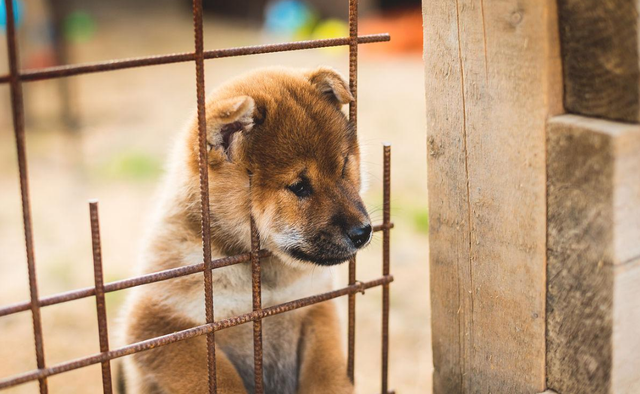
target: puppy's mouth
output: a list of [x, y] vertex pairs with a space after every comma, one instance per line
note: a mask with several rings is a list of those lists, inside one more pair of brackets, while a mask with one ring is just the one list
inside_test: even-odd
[[345, 262], [355, 256], [355, 252], [351, 253], [337, 254], [313, 254], [309, 253], [298, 247], [292, 247], [285, 250], [285, 252], [295, 259], [299, 260], [313, 263], [322, 266], [332, 266], [340, 264]]
[[370, 225], [357, 227], [359, 231], [354, 231], [336, 234], [335, 231], [331, 231], [323, 229], [318, 231], [314, 234], [305, 236], [302, 234], [287, 234], [287, 236], [281, 236], [275, 237], [274, 242], [279, 252], [302, 263], [311, 263], [320, 266], [332, 266], [344, 263], [354, 257], [358, 251], [367, 246], [370, 242], [372, 233]]

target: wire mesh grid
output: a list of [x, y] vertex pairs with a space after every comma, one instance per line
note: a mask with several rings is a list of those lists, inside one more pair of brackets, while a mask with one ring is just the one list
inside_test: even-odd
[[[40, 394], [48, 393], [47, 377], [95, 364], [101, 363], [103, 393], [113, 393], [110, 360], [206, 334], [208, 362], [208, 385], [210, 393], [217, 393], [216, 379], [215, 332], [249, 322], [253, 323], [255, 394], [263, 394], [262, 345], [262, 319], [343, 296], [348, 295], [348, 348], [347, 375], [354, 382], [355, 350], [355, 307], [356, 295], [370, 288], [382, 286], [382, 354], [381, 393], [388, 394], [389, 285], [393, 280], [390, 271], [390, 250], [389, 237], [393, 224], [390, 220], [390, 145], [384, 145], [383, 184], [383, 222], [372, 227], [374, 232], [383, 231], [383, 272], [380, 278], [365, 282], [356, 281], [356, 258], [349, 260], [348, 287], [264, 308], [261, 302], [260, 259], [270, 256], [270, 252], [260, 248], [260, 236], [251, 217], [251, 252], [212, 260], [209, 215], [209, 193], [206, 139], [204, 60], [217, 58], [349, 45], [349, 88], [355, 99], [349, 106], [349, 120], [357, 126], [357, 76], [358, 44], [389, 41], [389, 34], [358, 36], [358, 0], [349, 0], [349, 37], [283, 43], [205, 51], [203, 43], [203, 23], [202, 0], [193, 0], [194, 52], [108, 61], [89, 64], [69, 65], [33, 70], [20, 70], [15, 18], [14, 1], [4, 1], [7, 20], [6, 32], [9, 66], [9, 74], [0, 76], [0, 84], [10, 84], [11, 106], [17, 153], [28, 272], [30, 300], [0, 308], [0, 317], [31, 310], [37, 369], [0, 379], [0, 390], [38, 380]], [[104, 284], [103, 276], [98, 207], [98, 201], [89, 201], [94, 274], [94, 286], [40, 298], [37, 285], [27, 167], [22, 89], [22, 82], [53, 79], [83, 74], [190, 61], [194, 61], [196, 69], [196, 82], [202, 229], [203, 262]], [[105, 293], [116, 291], [199, 273], [203, 273], [206, 324], [113, 349], [109, 348]], [[46, 367], [40, 308], [87, 297], [95, 297], [98, 323], [100, 353]], [[217, 321], [214, 317], [212, 270], [245, 262], [251, 262], [253, 308], [252, 312]]]

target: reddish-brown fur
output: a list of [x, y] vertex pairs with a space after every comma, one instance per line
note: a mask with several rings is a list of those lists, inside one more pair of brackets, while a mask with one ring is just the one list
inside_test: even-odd
[[[369, 226], [369, 219], [360, 198], [359, 150], [356, 136], [340, 107], [353, 99], [343, 78], [330, 68], [320, 68], [315, 70], [268, 69], [253, 73], [226, 84], [211, 95], [207, 105], [207, 133], [209, 168], [212, 250], [214, 258], [248, 251], [250, 246], [249, 219], [253, 214], [261, 235], [261, 244], [275, 256], [262, 260], [263, 307], [332, 289], [332, 281], [327, 268], [312, 268], [345, 261], [367, 242], [356, 243], [350, 230]], [[335, 305], [330, 302], [264, 319], [265, 387], [271, 393], [353, 393], [353, 388], [347, 377]], [[141, 265], [145, 273], [201, 261], [201, 244], [197, 125], [195, 119], [177, 141], [166, 181], [160, 195], [156, 218], [147, 237]], [[138, 341], [204, 323], [202, 276], [193, 275], [136, 289], [129, 300], [124, 333], [127, 343]], [[123, 367], [127, 393], [207, 393], [206, 356], [204, 338], [197, 338], [139, 354], [125, 361]], [[243, 325], [215, 333], [220, 393], [253, 392], [251, 326]], [[216, 320], [251, 311], [251, 270], [247, 263], [213, 271], [214, 304]]]

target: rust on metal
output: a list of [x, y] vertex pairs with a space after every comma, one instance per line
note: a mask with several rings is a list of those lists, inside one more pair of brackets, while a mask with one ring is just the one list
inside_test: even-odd
[[[199, 273], [204, 271], [204, 263], [199, 263], [190, 265], [174, 268], [117, 281], [112, 282], [105, 284], [105, 293], [132, 288], [138, 286], [163, 281], [194, 274]], [[39, 303], [41, 307], [53, 305], [89, 297], [95, 295], [95, 290], [92, 286], [80, 289], [66, 292], [42, 298]], [[212, 260], [211, 269], [216, 269], [250, 261], [251, 253], [236, 255]], [[30, 301], [24, 301], [15, 304], [0, 308], [0, 317], [28, 310], [30, 309]], [[271, 253], [263, 249], [259, 252], [260, 258], [271, 256]]]
[[[355, 312], [356, 294], [354, 293], [348, 295], [348, 346], [347, 369], [348, 376], [352, 383], [354, 383], [355, 371]], [[351, 285], [359, 286], [359, 284], [356, 280], [356, 258], [354, 257], [349, 260], [348, 284]]]
[[[204, 51], [202, 0], [193, 0], [194, 40], [194, 52], [116, 60], [86, 64], [68, 65], [32, 70], [20, 70], [18, 49], [12, 1], [5, 1], [9, 74], [0, 76], [0, 84], [9, 83], [20, 180], [30, 296], [30, 300], [0, 308], [0, 317], [30, 310], [32, 314], [37, 369], [11, 377], [0, 379], [0, 390], [28, 382], [38, 380], [40, 393], [48, 393], [47, 377], [96, 364], [101, 363], [104, 393], [112, 393], [110, 360], [203, 335], [207, 336], [208, 372], [209, 393], [217, 393], [214, 332], [253, 321], [255, 393], [263, 393], [263, 376], [262, 319], [346, 295], [349, 299], [349, 315], [348, 374], [352, 382], [354, 377], [355, 337], [355, 295], [375, 286], [383, 286], [382, 373], [382, 393], [388, 392], [388, 368], [389, 284], [394, 280], [389, 271], [389, 232], [394, 227], [390, 220], [390, 146], [384, 146], [384, 195], [383, 222], [372, 227], [374, 232], [383, 231], [383, 277], [367, 282], [356, 281], [356, 258], [349, 260], [349, 285], [343, 288], [262, 309], [260, 259], [271, 256], [270, 252], [260, 249], [260, 235], [251, 216], [251, 252], [212, 260], [211, 255], [209, 183], [206, 138], [204, 60], [209, 59], [348, 45], [349, 49], [349, 86], [355, 100], [349, 105], [349, 119], [357, 128], [357, 61], [359, 44], [389, 41], [389, 34], [358, 36], [358, 0], [349, 0], [349, 37], [240, 47]], [[94, 286], [39, 298], [36, 274], [26, 154], [22, 89], [23, 82], [60, 78], [92, 73], [192, 61], [196, 68], [196, 88], [199, 141], [199, 160], [202, 227], [203, 262], [104, 284], [97, 202], [90, 202], [90, 211], [94, 273]], [[105, 294], [142, 285], [168, 280], [197, 273], [203, 273], [206, 323], [189, 329], [135, 343], [113, 350], [109, 349]], [[40, 308], [92, 296], [96, 298], [100, 353], [47, 367], [45, 361]], [[252, 271], [253, 312], [217, 321], [214, 320], [212, 270], [251, 261]]]
[[357, 293], [363, 290], [383, 285], [393, 281], [392, 275], [365, 282], [360, 285], [353, 285], [336, 290], [264, 308], [259, 312], [253, 312], [218, 321], [211, 324], [206, 324], [173, 333], [128, 345], [105, 353], [101, 353], [48, 367], [28, 372], [5, 379], [0, 380], [0, 390], [35, 380], [81, 368], [91, 365], [137, 353], [173, 343], [229, 328], [257, 320], [280, 314], [337, 298], [345, 295]]
[[[260, 259], [258, 255], [260, 248], [260, 240], [258, 231], [253, 216], [251, 216], [251, 251], [252, 281], [252, 290], [253, 312], [260, 313], [262, 309], [261, 292], [261, 268]], [[262, 321], [260, 317], [253, 322], [254, 365], [254, 374], [255, 386], [254, 393], [261, 394], [264, 392], [263, 379], [263, 358], [262, 335]]]
[[[90, 209], [90, 216], [94, 278], [96, 305], [97, 312], [100, 352], [104, 353], [109, 351], [108, 327], [106, 312], [106, 305], [104, 287], [102, 258], [100, 232], [99, 224], [98, 205], [98, 201], [90, 201], [89, 205]], [[113, 394], [112, 386], [110, 361], [106, 360], [101, 363], [102, 370], [103, 390], [104, 394]]]
[[[58, 66], [24, 71], [18, 74], [21, 81], [28, 82], [81, 75], [86, 74], [142, 67], [195, 61], [195, 53], [186, 52], [173, 54], [142, 57], [83, 64]], [[290, 51], [322, 48], [327, 47], [344, 46], [350, 44], [350, 37], [341, 38], [323, 39], [271, 44], [247, 46], [204, 51], [204, 59], [210, 59], [245, 56]], [[389, 34], [379, 34], [365, 35], [358, 37], [358, 44], [364, 44], [386, 42], [390, 40]], [[0, 84], [10, 83], [11, 75], [1, 75]]]
[[357, 81], [358, 59], [358, 0], [349, 0], [349, 79], [350, 90], [354, 99], [349, 105], [349, 119], [357, 130]]
[[[24, 108], [21, 82], [19, 78], [19, 56], [13, 5], [13, 1], [4, 1], [5, 7], [7, 43], [10, 75], [9, 76], [12, 113], [19, 171], [21, 197], [29, 286], [30, 298], [30, 307], [32, 314], [32, 321], [37, 365], [39, 369], [45, 368], [45, 361], [41, 318], [38, 291], [33, 239], [27, 164], [25, 142], [24, 117]], [[39, 382], [40, 394], [48, 393], [48, 386], [46, 378], [41, 378]]]
[[[355, 131], [357, 132], [357, 69], [358, 47], [358, 0], [349, 0], [349, 87], [354, 100], [349, 103], [349, 119]], [[348, 339], [347, 372], [348, 376], [353, 384], [355, 381], [355, 330], [356, 318], [355, 314], [356, 304], [356, 298], [355, 294], [350, 294], [348, 300]], [[353, 286], [356, 282], [356, 258], [355, 256], [349, 260], [348, 284]]]
[[[391, 227], [390, 216], [390, 190], [391, 148], [390, 144], [384, 144], [383, 149], [383, 226], [385, 226], [383, 233], [383, 275], [386, 276], [390, 275], [390, 231]], [[388, 392], [389, 328], [389, 319], [390, 303], [389, 284], [383, 285], [383, 298], [382, 302], [383, 306], [382, 315], [382, 369], [381, 374], [382, 376], [381, 389], [382, 394]]]
[[[105, 293], [123, 290], [142, 285], [154, 283], [194, 274], [199, 273], [204, 271], [204, 263], [199, 263], [181, 267], [173, 268], [157, 272], [108, 283], [105, 284]], [[80, 289], [61, 293], [41, 298], [38, 303], [42, 307], [49, 306], [90, 297], [95, 295], [95, 290], [93, 286]], [[212, 260], [211, 269], [216, 269], [250, 261], [251, 257], [251, 253], [246, 253]], [[0, 317], [30, 310], [30, 301], [24, 301], [15, 304], [0, 308]], [[373, 226], [373, 232], [377, 232], [382, 231], [386, 228], [393, 228], [394, 224], [390, 223], [388, 227], [383, 224], [378, 224]], [[259, 258], [263, 258], [271, 256], [270, 252], [262, 248], [259, 252]]]
[[[196, 88], [198, 129], [200, 192], [201, 200], [201, 223], [204, 269], [203, 273], [204, 285], [205, 318], [207, 324], [213, 324], [214, 317], [211, 260], [211, 237], [208, 170], [209, 166], [206, 135], [205, 87], [204, 64], [203, 17], [202, 0], [193, 0], [194, 39], [195, 43], [194, 57], [196, 69]], [[217, 384], [214, 330], [207, 334], [206, 343], [207, 348], [208, 382], [210, 394], [217, 394]]]

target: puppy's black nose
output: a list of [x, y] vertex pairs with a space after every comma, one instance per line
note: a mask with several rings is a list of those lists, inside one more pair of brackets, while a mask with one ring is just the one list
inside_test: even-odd
[[347, 231], [347, 235], [352, 242], [355, 247], [359, 248], [368, 242], [371, 236], [372, 230], [371, 226], [367, 223], [366, 225], [357, 227], [353, 227]]

